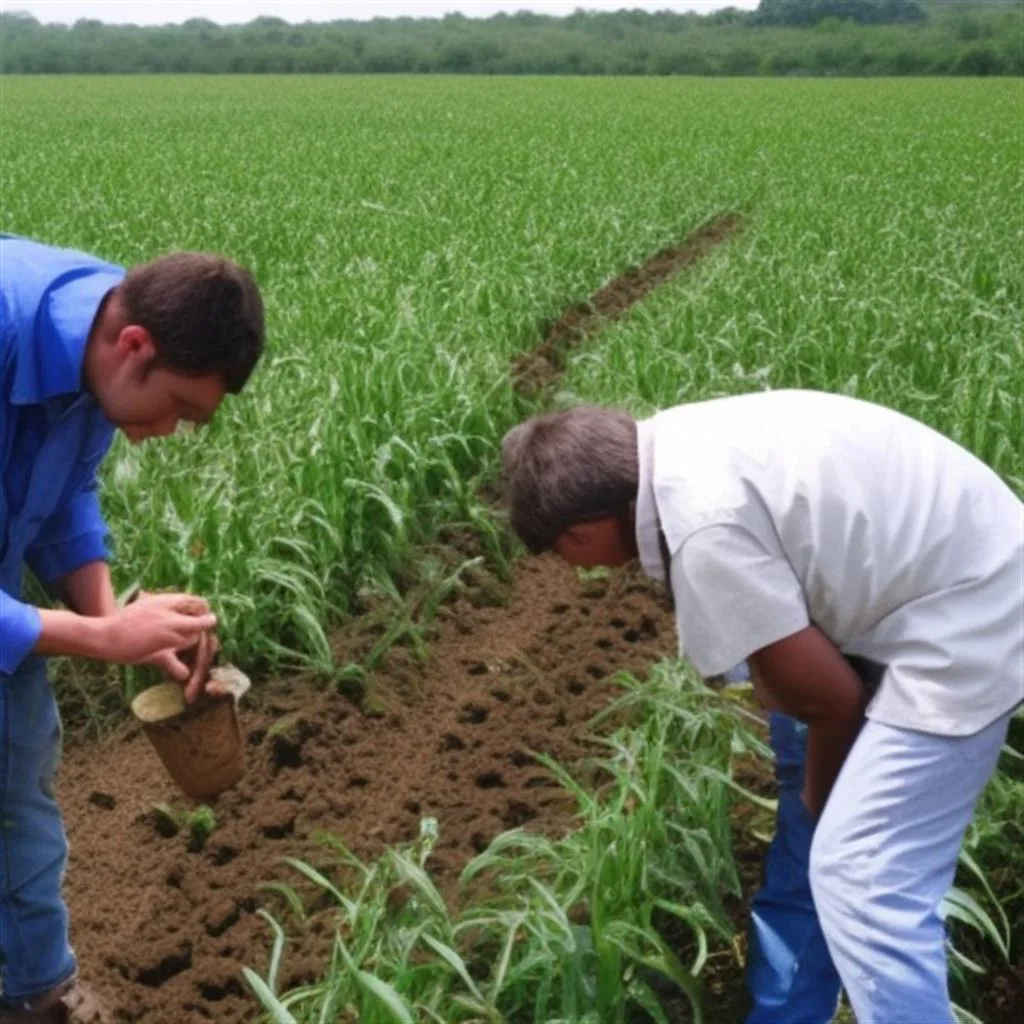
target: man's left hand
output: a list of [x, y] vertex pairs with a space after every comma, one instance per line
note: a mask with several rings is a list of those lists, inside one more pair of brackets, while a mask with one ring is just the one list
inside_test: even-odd
[[191, 670], [180, 658], [175, 650], [167, 648], [143, 663], [157, 669], [168, 678], [183, 684], [187, 682], [191, 674]]

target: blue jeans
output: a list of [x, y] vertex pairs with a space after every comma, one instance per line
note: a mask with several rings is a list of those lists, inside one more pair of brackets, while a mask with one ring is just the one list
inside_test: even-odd
[[60, 758], [61, 730], [58, 711], [43, 659], [29, 658], [14, 676], [0, 676], [0, 921], [0, 1008], [15, 1009], [73, 977], [77, 967], [68, 939], [68, 914], [61, 897], [61, 884], [68, 853], [61, 815], [53, 793], [53, 781]]
[[810, 854], [815, 825], [801, 798], [806, 750], [806, 726], [780, 713], [770, 714], [771, 743], [776, 755], [776, 776], [779, 788], [776, 833], [767, 857], [762, 887], [753, 901], [751, 926], [748, 981], [753, 1007], [746, 1024], [829, 1024], [837, 1009], [841, 982], [829, 953], [812, 896], [809, 874]]

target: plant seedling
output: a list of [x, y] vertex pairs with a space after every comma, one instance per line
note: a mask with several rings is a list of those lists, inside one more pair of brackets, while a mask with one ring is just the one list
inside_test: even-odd
[[186, 830], [189, 836], [188, 848], [190, 852], [200, 852], [216, 828], [216, 817], [212, 808], [204, 804], [191, 811], [176, 808], [168, 804], [162, 803], [153, 805], [157, 815], [156, 824], [157, 831], [168, 838]]

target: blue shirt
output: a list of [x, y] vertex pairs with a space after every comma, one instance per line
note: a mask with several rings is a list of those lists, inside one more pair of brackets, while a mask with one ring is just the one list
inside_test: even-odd
[[107, 559], [106, 530], [96, 495], [96, 470], [110, 447], [115, 429], [83, 385], [83, 364], [87, 339], [105, 296], [124, 279], [124, 269], [83, 253], [46, 246], [21, 238], [0, 234], [0, 682], [14, 674], [37, 643], [42, 628], [37, 610], [21, 601], [22, 572], [26, 564], [47, 585], [90, 562]]

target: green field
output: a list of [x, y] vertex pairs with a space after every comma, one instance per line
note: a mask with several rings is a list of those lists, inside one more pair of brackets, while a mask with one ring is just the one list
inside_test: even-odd
[[531, 407], [512, 388], [508, 367], [564, 309], [721, 211], [744, 216], [745, 231], [574, 353], [555, 400], [617, 402], [641, 414], [664, 404], [770, 387], [805, 387], [841, 391], [890, 405], [930, 423], [972, 449], [1024, 493], [1022, 294], [1024, 290], [1024, 174], [1020, 80], [637, 80], [633, 79], [173, 78], [1, 79], [2, 230], [91, 251], [127, 265], [178, 247], [217, 250], [251, 266], [265, 292], [270, 350], [250, 389], [201, 434], [134, 450], [120, 442], [105, 472], [104, 505], [116, 538], [118, 584], [187, 587], [212, 599], [231, 655], [245, 665], [339, 673], [327, 638], [332, 626], [362, 607], [360, 593], [402, 582], [416, 550], [444, 524], [470, 523], [497, 557], [503, 543], [478, 491], [494, 474], [499, 437]]
[[252, 266], [266, 292], [271, 352], [251, 390], [202, 437], [136, 451], [121, 447], [109, 470], [104, 502], [117, 537], [122, 582], [188, 586], [217, 599], [235, 651], [274, 657], [283, 645], [321, 662], [326, 656], [319, 625], [350, 606], [358, 585], [400, 566], [414, 544], [440, 523], [474, 517], [474, 476], [491, 468], [499, 435], [518, 415], [507, 372], [509, 358], [538, 339], [542, 324], [628, 266], [676, 240], [715, 211], [740, 210], [750, 221], [745, 235], [677, 285], [669, 285], [577, 359], [565, 383], [572, 396], [629, 403], [636, 408], [772, 385], [840, 389], [895, 406], [951, 433], [1021, 487], [1021, 143], [1018, 81], [667, 81], [663, 80], [172, 79], [4, 80], [2, 228], [132, 263], [176, 247], [218, 249]]

